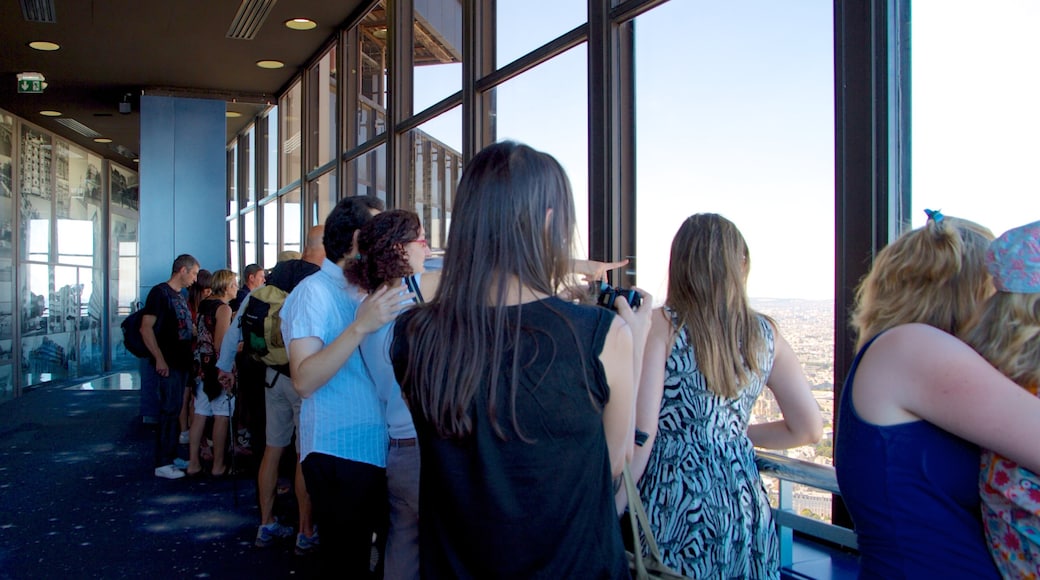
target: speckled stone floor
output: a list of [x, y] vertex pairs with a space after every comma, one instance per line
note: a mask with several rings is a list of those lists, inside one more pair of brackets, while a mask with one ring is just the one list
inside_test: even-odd
[[[137, 377], [130, 373], [121, 373], [84, 383], [40, 388], [0, 405], [0, 579], [52, 578], [314, 578], [314, 559], [294, 556], [291, 542], [264, 550], [252, 546], [260, 514], [256, 506], [255, 480], [249, 475], [217, 480], [212, 478], [167, 480], [153, 476], [154, 431], [139, 423]], [[290, 493], [279, 497], [275, 510], [291, 511]]]

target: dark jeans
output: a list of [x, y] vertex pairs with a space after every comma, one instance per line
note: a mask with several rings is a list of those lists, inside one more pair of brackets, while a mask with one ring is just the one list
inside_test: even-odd
[[168, 376], [162, 377], [156, 373], [154, 366], [150, 366], [150, 372], [154, 375], [157, 385], [159, 404], [159, 421], [156, 438], [155, 459], [156, 467], [170, 464], [177, 457], [180, 431], [179, 418], [181, 408], [183, 401], [183, 393], [189, 373], [185, 370], [170, 368]]
[[158, 376], [155, 372], [154, 365], [149, 358], [139, 359], [139, 366], [141, 386], [140, 397], [140, 414], [142, 418], [149, 417], [154, 422], [158, 420], [160, 406], [159, 404], [158, 385]]
[[319, 552], [322, 577], [335, 578], [371, 578], [370, 570], [373, 533], [384, 534], [388, 508], [386, 470], [375, 466], [318, 453], [309, 453], [301, 465], [313, 507], [313, 518], [321, 533], [321, 548]]

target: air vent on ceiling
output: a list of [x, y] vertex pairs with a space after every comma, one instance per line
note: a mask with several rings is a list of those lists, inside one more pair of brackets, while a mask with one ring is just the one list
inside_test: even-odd
[[229, 29], [226, 36], [233, 39], [253, 40], [274, 6], [277, 0], [243, 0]]
[[50, 23], [56, 23], [56, 17], [55, 8], [53, 0], [20, 0], [21, 7], [23, 12], [24, 19], [29, 22]]
[[60, 118], [55, 121], [70, 129], [86, 137], [91, 138], [101, 137], [101, 134], [94, 130], [71, 118]]

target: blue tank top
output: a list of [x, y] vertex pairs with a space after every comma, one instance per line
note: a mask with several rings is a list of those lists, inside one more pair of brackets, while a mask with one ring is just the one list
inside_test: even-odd
[[978, 447], [923, 420], [886, 426], [872, 424], [859, 417], [853, 405], [853, 380], [862, 356], [877, 337], [875, 336], [857, 354], [845, 383], [840, 402], [834, 458], [839, 487], [856, 529], [861, 557], [861, 578], [1000, 578], [986, 546], [981, 520], [978, 487], [980, 452]]

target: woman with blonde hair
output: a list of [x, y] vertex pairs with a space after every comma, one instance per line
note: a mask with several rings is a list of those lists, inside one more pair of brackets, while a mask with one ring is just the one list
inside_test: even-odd
[[835, 462], [838, 483], [858, 535], [862, 577], [906, 578], [929, 577], [998, 577], [997, 570], [986, 548], [981, 521], [978, 489], [980, 446], [989, 448], [1031, 469], [1040, 469], [1040, 401], [1007, 379], [959, 338], [993, 288], [983, 259], [993, 234], [978, 224], [929, 211], [927, 225], [904, 234], [880, 251], [860, 287], [852, 325], [857, 333], [858, 352], [842, 390], [838, 411]]
[[[754, 461], [754, 446], [782, 449], [818, 441], [822, 432], [822, 416], [795, 354], [771, 319], [751, 309], [745, 288], [750, 262], [747, 244], [735, 224], [717, 214], [694, 214], [684, 222], [672, 241], [666, 306], [655, 311], [645, 353], [636, 410], [637, 445], [632, 462], [633, 475], [639, 479], [640, 494], [665, 563], [682, 574], [697, 578], [779, 578], [779, 546], [767, 497]], [[777, 422], [749, 425], [752, 407], [765, 386], [773, 392], [784, 416]]]
[[228, 391], [219, 383], [216, 365], [222, 340], [231, 323], [232, 313], [229, 303], [237, 293], [237, 276], [232, 270], [222, 269], [213, 274], [211, 282], [211, 295], [199, 303], [196, 321], [197, 335], [195, 347], [195, 358], [197, 374], [193, 382], [196, 386], [195, 395], [194, 414], [189, 433], [189, 463], [185, 471], [190, 478], [202, 472], [200, 449], [208, 417], [213, 417], [213, 460], [211, 475], [220, 477], [226, 474], [228, 469], [224, 462], [230, 418], [234, 410], [234, 402]]
[[[1035, 397], [1040, 387], [1040, 220], [1008, 231], [992, 243], [986, 255], [986, 264], [998, 291], [986, 301], [979, 316], [967, 331], [965, 340], [994, 366]], [[1040, 476], [993, 451], [985, 450], [983, 454], [980, 490], [984, 527], [991, 554], [1004, 578], [1040, 578]]]

